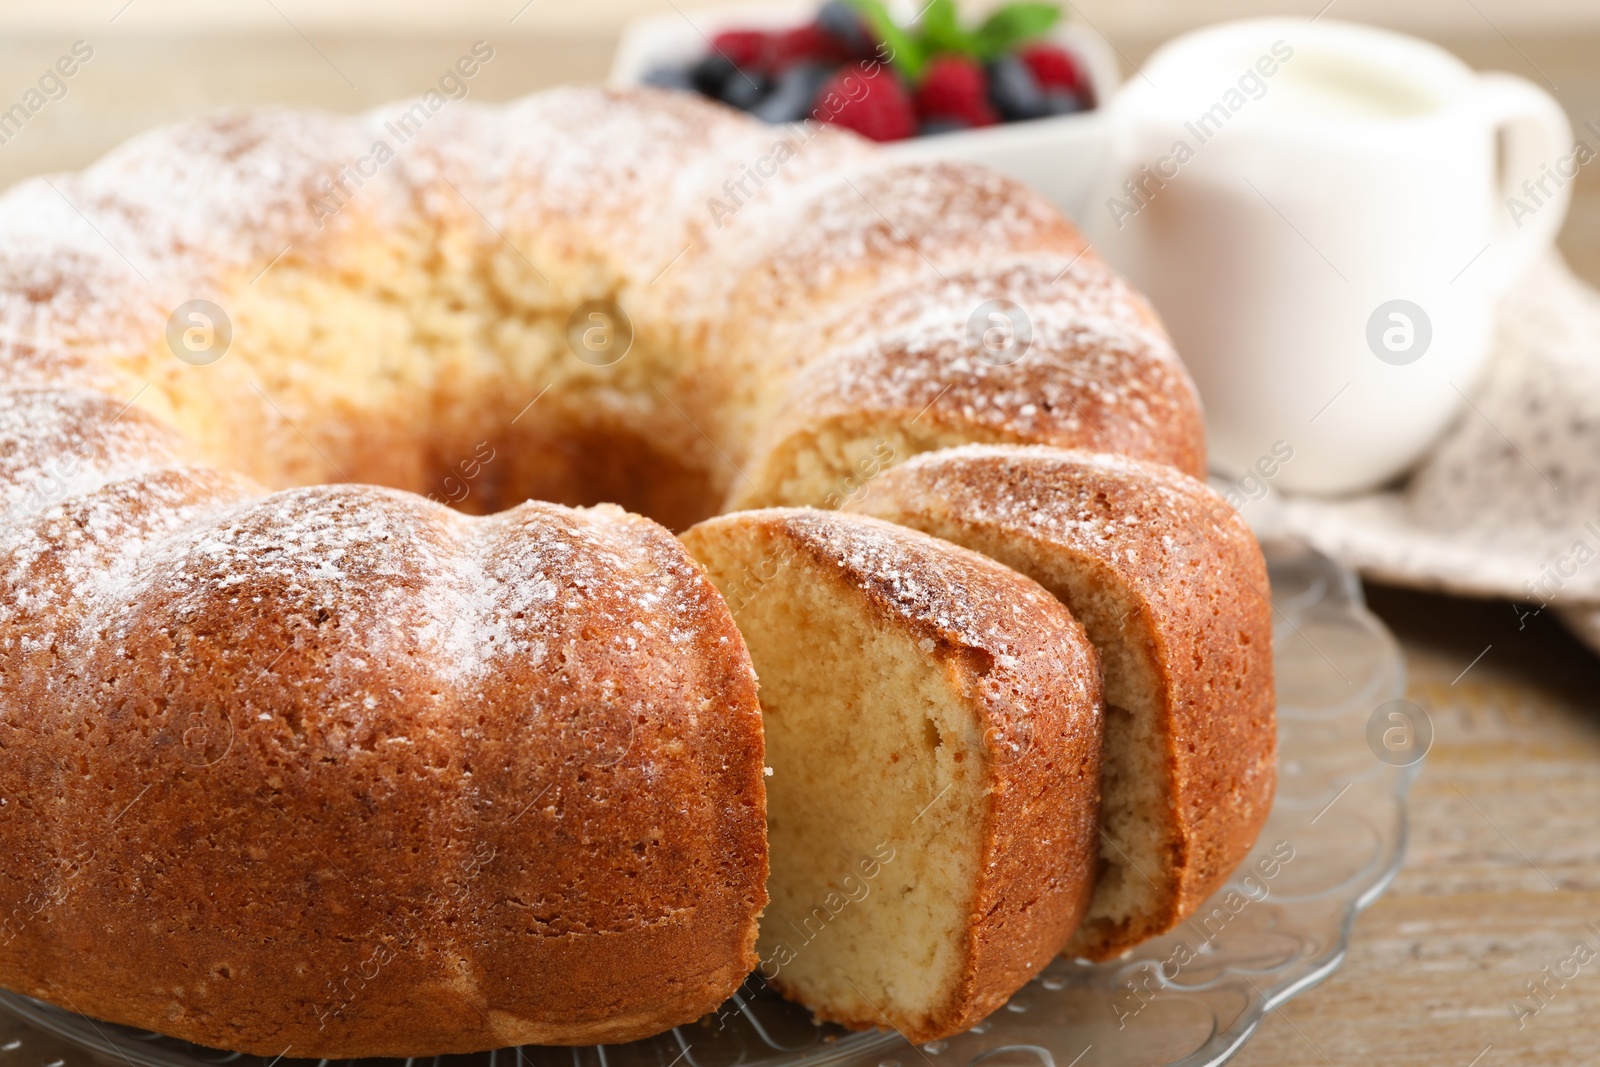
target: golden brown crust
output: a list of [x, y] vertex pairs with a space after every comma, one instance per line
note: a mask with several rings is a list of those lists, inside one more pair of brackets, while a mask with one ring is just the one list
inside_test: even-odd
[[1070, 612], [1037, 583], [978, 554], [874, 518], [806, 509], [766, 509], [713, 518], [682, 535], [692, 551], [702, 540], [731, 534], [760, 539], [780, 558], [806, 557], [821, 579], [855, 593], [878, 624], [920, 640], [970, 706], [986, 749], [987, 800], [976, 884], [972, 886], [961, 973], [939, 1007], [924, 1017], [908, 1016], [891, 1005], [872, 1005], [870, 1010], [816, 1003], [778, 974], [772, 984], [809, 1006], [819, 1019], [859, 1029], [881, 1028], [887, 1019], [914, 1044], [939, 1039], [967, 1029], [995, 1010], [1053, 958], [1083, 917], [1093, 883], [1101, 718], [1098, 656]]
[[1161, 466], [1111, 456], [1037, 448], [975, 446], [925, 455], [883, 474], [855, 508], [981, 551], [1069, 596], [1049, 575], [1069, 568], [1093, 573], [1102, 587], [1116, 586], [1138, 606], [1127, 622], [1129, 639], [1145, 642], [1161, 672], [1171, 809], [1167, 814], [1172, 850], [1170, 892], [1149, 922], [1080, 930], [1072, 950], [1090, 958], [1106, 959], [1177, 924], [1222, 884], [1250, 849], [1270, 810], [1276, 774], [1270, 590], [1259, 545], [1233, 509], [1205, 485]]
[[[287, 1046], [326, 1057], [461, 1052], [514, 1044], [628, 1041], [692, 1019], [716, 1006], [750, 970], [766, 875], [761, 737], [753, 673], [724, 603], [667, 530], [614, 509], [579, 511], [532, 503], [486, 520], [469, 520], [411, 496], [359, 486], [301, 490], [256, 499], [201, 472], [146, 475], [75, 497], [22, 532], [0, 569], [26, 588], [47, 588], [107, 562], [118, 583], [108, 594], [5, 620], [3, 639], [13, 649], [54, 633], [53, 669], [7, 671], [3, 727], [10, 753], [39, 777], [0, 812], [0, 836], [35, 859], [6, 877], [50, 902], [36, 920], [12, 924], [0, 962], [0, 984], [109, 1020], [144, 1026], [207, 1045], [277, 1056]], [[115, 559], [151, 520], [177, 516], [180, 525], [119, 575]], [[103, 546], [84, 530], [117, 534]]]

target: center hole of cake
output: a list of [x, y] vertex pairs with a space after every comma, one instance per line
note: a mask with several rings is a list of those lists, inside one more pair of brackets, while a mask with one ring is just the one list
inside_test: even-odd
[[378, 457], [351, 479], [409, 489], [468, 514], [490, 514], [534, 498], [577, 507], [609, 502], [651, 518], [678, 532], [718, 512], [721, 494], [706, 470], [666, 451], [632, 427], [593, 417], [597, 412], [573, 411], [583, 400], [557, 395], [550, 412], [526, 415], [514, 425], [494, 430], [487, 419], [479, 425], [484, 431], [476, 441], [459, 433], [439, 442], [420, 457], [423, 465], [416, 475]]
[[735, 477], [717, 415], [727, 407], [714, 376], [686, 374], [699, 361], [673, 338], [639, 323], [614, 296], [553, 300], [550, 285], [519, 259], [493, 259], [487, 269], [451, 268], [419, 250], [414, 250], [372, 263], [308, 264], [288, 256], [222, 308], [228, 327], [227, 351], [212, 362], [198, 361], [163, 337], [138, 372], [159, 382], [166, 413], [202, 449], [275, 488], [347, 481], [409, 490], [466, 513], [487, 515], [535, 498], [576, 507], [611, 502], [680, 531], [718, 512]]

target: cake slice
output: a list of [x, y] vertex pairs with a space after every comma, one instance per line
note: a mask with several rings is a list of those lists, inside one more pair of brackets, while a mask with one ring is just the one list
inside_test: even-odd
[[971, 446], [921, 455], [882, 474], [852, 507], [981, 552], [1038, 581], [1068, 605], [1102, 656], [1106, 703], [1099, 874], [1090, 911], [1068, 951], [1092, 959], [1107, 959], [1178, 924], [1223, 883], [1250, 849], [1270, 809], [1275, 779], [1275, 739], [1269, 586], [1261, 551], [1248, 527], [1210, 487], [1170, 468], [1105, 454], [1025, 446]]
[[768, 766], [769, 904], [760, 922], [760, 977], [825, 1020], [855, 1028], [892, 1027], [917, 1044], [960, 1032], [997, 1008], [1058, 953], [1085, 913], [1093, 874], [1101, 728], [1099, 664], [1083, 630], [1063, 606], [1036, 583], [975, 553], [872, 518], [804, 509], [773, 509], [735, 513], [698, 524], [681, 537], [728, 600], [758, 673]]

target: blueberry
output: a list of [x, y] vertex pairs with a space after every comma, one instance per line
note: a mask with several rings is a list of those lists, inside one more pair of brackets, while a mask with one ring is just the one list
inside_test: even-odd
[[1085, 100], [1076, 94], [1052, 88], [1046, 95], [1046, 113], [1050, 115], [1062, 115], [1071, 114], [1088, 109]]
[[1028, 66], [1014, 55], [1008, 55], [997, 60], [988, 66], [990, 101], [1007, 122], [1037, 118], [1048, 113], [1046, 98]]
[[811, 114], [818, 93], [830, 74], [829, 69], [819, 64], [803, 63], [792, 67], [779, 78], [775, 87], [752, 111], [757, 117], [769, 123], [785, 123], [801, 121]]
[[770, 78], [757, 73], [736, 68], [723, 83], [720, 99], [725, 103], [744, 111], [750, 111], [767, 96], [773, 86]]
[[689, 75], [693, 87], [706, 96], [720, 100], [724, 85], [736, 68], [732, 61], [722, 55], [714, 53], [698, 61], [690, 68]]
[[653, 68], [641, 78], [643, 84], [664, 89], [693, 90], [698, 88], [689, 68], [674, 63]]
[[854, 56], [865, 58], [874, 52], [876, 44], [869, 35], [859, 12], [851, 5], [843, 0], [830, 0], [819, 9], [816, 19], [817, 26], [841, 44]]
[[946, 118], [937, 118], [923, 121], [918, 128], [918, 136], [928, 136], [960, 131], [970, 128], [969, 124], [956, 119]]

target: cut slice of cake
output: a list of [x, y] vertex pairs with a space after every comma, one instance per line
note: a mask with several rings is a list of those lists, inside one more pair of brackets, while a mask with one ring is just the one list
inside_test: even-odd
[[1264, 561], [1252, 533], [1223, 498], [1202, 483], [1168, 467], [1102, 454], [1023, 446], [970, 446], [922, 455], [882, 474], [852, 507], [976, 550], [1036, 580], [1063, 600], [1085, 627], [1103, 662], [1106, 706], [1099, 875], [1089, 915], [1068, 949], [1075, 955], [1104, 960], [1175, 926], [1222, 884], [1250, 849], [1270, 809], [1275, 779], [1275, 737], [1269, 587]]
[[855, 1028], [891, 1027], [918, 1043], [960, 1032], [1000, 1006], [1058, 953], [1085, 913], [1093, 874], [1102, 721], [1098, 659], [1082, 628], [1056, 599], [1031, 580], [976, 553], [876, 519], [803, 508], [739, 512], [696, 525], [681, 537], [727, 599], [757, 671], [766, 742], [771, 901], [760, 922], [760, 976], [822, 1019]]

